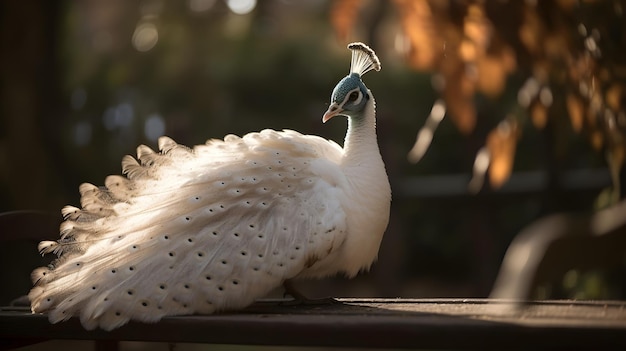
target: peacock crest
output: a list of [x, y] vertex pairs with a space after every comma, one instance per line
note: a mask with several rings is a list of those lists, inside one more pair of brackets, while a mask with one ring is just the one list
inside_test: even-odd
[[371, 70], [380, 71], [381, 65], [379, 60], [374, 51], [366, 45], [360, 42], [356, 42], [348, 45], [348, 47], [352, 52], [351, 64], [350, 73], [355, 73], [362, 76]]

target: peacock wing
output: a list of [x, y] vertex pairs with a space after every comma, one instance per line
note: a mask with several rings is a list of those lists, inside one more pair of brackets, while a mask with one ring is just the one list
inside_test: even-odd
[[84, 183], [81, 187], [81, 208], [67, 207], [62, 210], [65, 220], [61, 226], [61, 240], [40, 243], [42, 253], [54, 252], [60, 257], [49, 266], [36, 269], [32, 275], [35, 286], [29, 294], [33, 312], [48, 312], [50, 321], [57, 322], [78, 315], [86, 328], [114, 329], [131, 320], [156, 321], [167, 315], [204, 313], [244, 307], [289, 279], [332, 258], [344, 240], [346, 231], [344, 194], [341, 185], [346, 182], [338, 165], [342, 151], [339, 146], [318, 137], [305, 136], [295, 132], [266, 130], [259, 133], [250, 133], [241, 138], [232, 135], [189, 149], [167, 138], [159, 139], [159, 154], [144, 146], [138, 148], [138, 161], [128, 155], [122, 162], [125, 176], [108, 176], [103, 188]]

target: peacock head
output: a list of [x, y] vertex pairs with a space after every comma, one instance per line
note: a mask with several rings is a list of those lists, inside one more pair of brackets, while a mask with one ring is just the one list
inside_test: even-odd
[[339, 115], [343, 115], [349, 117], [357, 116], [362, 113], [367, 103], [371, 98], [369, 91], [361, 79], [362, 75], [372, 70], [380, 71], [381, 67], [380, 61], [373, 50], [363, 43], [358, 42], [347, 45], [352, 52], [352, 56], [350, 73], [339, 82], [334, 89], [331, 96], [331, 104], [321, 120], [325, 123], [333, 117]]

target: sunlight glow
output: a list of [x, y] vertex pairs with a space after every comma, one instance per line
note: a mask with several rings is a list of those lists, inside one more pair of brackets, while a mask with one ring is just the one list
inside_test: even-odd
[[227, 0], [227, 4], [230, 10], [236, 14], [243, 15], [247, 14], [253, 11], [256, 6], [257, 2], [256, 0]]
[[151, 23], [145, 23], [138, 25], [133, 34], [132, 39], [132, 43], [136, 50], [141, 52], [145, 52], [151, 50], [155, 46], [158, 41], [158, 31], [155, 25]]

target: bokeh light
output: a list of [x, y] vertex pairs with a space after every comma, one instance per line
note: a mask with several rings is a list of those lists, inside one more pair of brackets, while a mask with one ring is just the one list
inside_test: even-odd
[[145, 52], [150, 50], [157, 44], [159, 36], [157, 28], [154, 24], [150, 23], [143, 23], [138, 25], [133, 34], [132, 39], [132, 43], [136, 50], [141, 52]]
[[235, 13], [240, 15], [244, 15], [249, 13], [253, 11], [256, 6], [257, 2], [256, 0], [227, 0], [227, 4], [230, 10]]
[[73, 141], [76, 146], [84, 146], [88, 145], [91, 141], [92, 137], [92, 126], [90, 122], [86, 121], [82, 121], [77, 123], [74, 127], [73, 134]]
[[146, 120], [144, 126], [144, 134], [146, 138], [152, 141], [156, 141], [159, 137], [164, 135], [165, 131], [165, 122], [162, 116], [158, 114], [151, 114]]
[[103, 124], [106, 129], [110, 131], [117, 129], [123, 129], [131, 125], [133, 121], [134, 117], [134, 109], [132, 105], [128, 103], [123, 103], [116, 106], [110, 107], [106, 110], [103, 116]]

